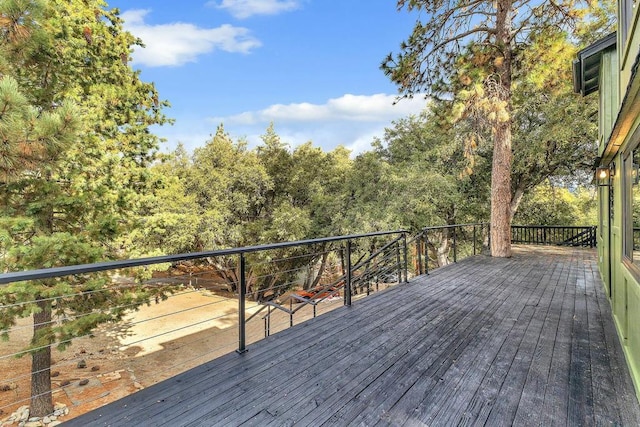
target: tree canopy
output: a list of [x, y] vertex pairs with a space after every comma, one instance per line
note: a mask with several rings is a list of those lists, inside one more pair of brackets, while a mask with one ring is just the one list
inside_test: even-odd
[[[409, 38], [401, 44], [400, 53], [388, 55], [382, 64], [382, 69], [397, 86], [401, 96], [411, 96], [424, 91], [434, 97], [453, 97], [456, 101], [453, 117], [473, 118], [481, 127], [478, 134], [489, 133], [493, 141], [491, 177], [491, 255], [506, 257], [510, 256], [511, 191], [512, 187], [511, 176], [513, 160], [514, 90], [517, 84], [518, 68], [523, 56], [537, 41], [562, 38], [566, 30], [586, 13], [574, 0], [550, 2], [498, 0], [494, 1], [466, 1], [398, 0], [398, 9], [420, 10], [426, 19], [417, 21]], [[537, 65], [546, 67], [548, 56], [539, 55]]]
[[[103, 1], [57, 0], [44, 1], [7, 0], [0, 2], [0, 99], [4, 107], [0, 119], [0, 133], [3, 158], [0, 173], [0, 198], [3, 208], [0, 218], [0, 262], [3, 272], [95, 262], [120, 255], [115, 240], [128, 226], [130, 209], [136, 205], [136, 194], [147, 185], [148, 167], [160, 140], [149, 131], [149, 125], [165, 123], [155, 87], [138, 79], [140, 74], [127, 66], [132, 46], [140, 42], [123, 30], [117, 11], [106, 9]], [[84, 335], [99, 323], [118, 318], [124, 313], [123, 307], [133, 307], [145, 301], [145, 292], [132, 290], [108, 291], [111, 282], [102, 275], [71, 277], [14, 284], [0, 289], [0, 301], [5, 307], [0, 326], [5, 331], [19, 317], [34, 316], [34, 333], [31, 345], [32, 363], [32, 391], [31, 414], [42, 416], [52, 412], [50, 372], [51, 345], [66, 346], [73, 337]], [[18, 300], [28, 305], [10, 306]], [[74, 313], [90, 314], [77, 317]]]

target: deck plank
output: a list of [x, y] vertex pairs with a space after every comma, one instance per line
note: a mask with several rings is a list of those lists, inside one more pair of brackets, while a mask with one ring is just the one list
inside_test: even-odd
[[544, 397], [549, 377], [552, 355], [560, 317], [560, 313], [564, 296], [564, 289], [557, 286], [559, 274], [558, 268], [547, 272], [548, 276], [542, 279], [547, 283], [547, 294], [551, 298], [545, 314], [543, 326], [534, 351], [525, 383], [520, 398], [514, 422], [517, 425], [540, 425], [541, 413], [540, 409], [544, 402]]
[[[475, 360], [473, 371], [477, 373], [483, 371], [482, 366], [489, 368], [495, 355], [491, 355], [491, 351], [479, 351], [479, 347], [485, 347], [488, 341], [485, 334], [474, 334], [469, 351], [462, 355], [454, 357], [447, 366], [447, 371], [435, 376], [436, 382], [434, 386], [430, 388], [424, 378], [417, 382], [388, 413], [382, 424], [401, 422], [418, 422], [430, 424], [432, 413], [440, 408], [445, 411], [456, 406], [466, 399], [461, 396], [456, 386], [459, 381], [459, 374], [468, 366], [465, 356], [481, 355], [484, 360]], [[514, 292], [504, 285], [508, 283], [504, 280], [500, 282], [505, 292], [494, 296], [503, 303], [498, 310], [486, 312], [491, 316], [487, 319], [481, 317], [476, 319], [478, 324], [489, 327], [488, 333], [495, 333], [491, 349], [499, 349], [504, 341], [508, 330], [509, 319], [517, 315], [521, 309], [517, 303], [523, 296], [526, 289], [520, 288]], [[521, 270], [513, 277], [519, 281], [519, 275], [523, 277], [531, 271]], [[503, 268], [510, 268], [508, 263]], [[476, 392], [474, 386], [472, 392]], [[478, 314], [482, 313], [481, 309]]]
[[340, 308], [248, 346], [248, 353], [227, 355], [67, 422], [69, 426], [100, 425], [230, 425], [297, 425], [577, 425], [640, 425], [640, 409], [611, 317], [611, 313], [595, 263], [595, 251], [581, 249], [518, 247], [512, 259], [495, 259], [480, 255], [354, 302], [353, 306]]
[[275, 401], [269, 402], [271, 412], [296, 422], [307, 412], [313, 411], [316, 416], [325, 410], [332, 413], [337, 405], [352, 391], [353, 387], [370, 380], [371, 376], [375, 377], [395, 364], [406, 352], [415, 351], [415, 342], [409, 339], [410, 335], [418, 333], [426, 337], [439, 337], [443, 333], [434, 333], [433, 329], [450, 327], [452, 318], [443, 309], [444, 305], [440, 302], [447, 296], [445, 294], [440, 297], [430, 299], [425, 303], [415, 298], [403, 304], [402, 309], [407, 315], [398, 323], [388, 326], [393, 328], [394, 332], [391, 336], [378, 332], [377, 336], [365, 337], [368, 341], [359, 340], [355, 342], [355, 349], [351, 349], [348, 354], [341, 354], [337, 361], [327, 360], [321, 368], [310, 374], [315, 382], [326, 384], [319, 393], [313, 389], [301, 387], [296, 389], [290, 399], [282, 400], [275, 396]]
[[551, 365], [544, 398], [542, 417], [542, 425], [568, 425], [567, 417], [569, 389], [569, 378], [571, 355], [571, 339], [573, 331], [573, 315], [575, 303], [575, 290], [572, 290], [568, 280], [569, 276], [570, 262], [562, 262], [562, 270], [558, 282], [558, 286], [563, 289], [563, 299], [560, 314], [560, 319], [555, 338], [551, 359]]
[[[389, 401], [395, 402], [406, 393], [403, 389], [410, 385], [414, 387], [418, 378], [425, 378], [429, 389], [438, 382], [437, 378], [446, 370], [445, 366], [450, 366], [458, 355], [462, 353], [468, 344], [483, 326], [483, 322], [479, 322], [478, 313], [484, 312], [489, 313], [498, 308], [501, 299], [490, 300], [475, 294], [471, 303], [478, 310], [468, 310], [465, 303], [448, 306], [456, 313], [457, 318], [450, 317], [446, 323], [450, 326], [441, 333], [437, 333], [438, 341], [431, 345], [423, 341], [409, 352], [390, 369], [383, 372], [366, 384], [354, 399], [346, 401], [338, 411], [334, 410], [332, 417], [319, 419], [327, 425], [346, 425], [352, 423], [370, 425], [389, 412]], [[490, 284], [492, 277], [486, 277], [481, 280]], [[317, 417], [310, 424], [320, 424]], [[399, 382], [407, 385], [402, 387], [394, 386]], [[364, 414], [368, 414], [366, 418], [358, 418]], [[375, 402], [383, 402], [377, 406]]]

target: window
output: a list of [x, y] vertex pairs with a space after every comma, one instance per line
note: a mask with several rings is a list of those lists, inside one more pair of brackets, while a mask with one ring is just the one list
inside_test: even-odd
[[620, 41], [623, 49], [624, 49], [632, 22], [636, 4], [636, 2], [632, 0], [620, 0], [619, 4], [620, 10], [620, 27], [621, 37]]
[[640, 147], [636, 147], [624, 160], [623, 178], [624, 202], [624, 214], [625, 237], [624, 244], [626, 257], [635, 264], [640, 265], [640, 185], [638, 185], [640, 177], [638, 173], [638, 165], [640, 165]]

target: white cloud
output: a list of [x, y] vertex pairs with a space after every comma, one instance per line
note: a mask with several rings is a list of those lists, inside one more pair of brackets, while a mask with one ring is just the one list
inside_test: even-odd
[[275, 124], [275, 128], [282, 141], [289, 143], [293, 147], [309, 141], [329, 152], [340, 144], [357, 154], [369, 149], [374, 138], [383, 136], [385, 127], [390, 127], [393, 120], [420, 113], [427, 106], [427, 102], [421, 95], [411, 99], [404, 99], [395, 104], [396, 96], [387, 94], [361, 95], [346, 94], [338, 98], [330, 99], [325, 104], [299, 103], [273, 105], [258, 111], [249, 111], [226, 117], [214, 117], [208, 120], [213, 128], [222, 122], [234, 138], [244, 137], [253, 147], [261, 142], [260, 138], [271, 121]]
[[273, 15], [297, 9], [299, 6], [299, 1], [295, 0], [222, 0], [220, 3], [214, 0], [207, 3], [207, 5], [226, 10], [234, 17], [240, 19], [244, 19], [256, 15]]
[[274, 121], [278, 123], [284, 122], [288, 123], [295, 122], [323, 122], [331, 120], [357, 122], [385, 122], [419, 112], [426, 107], [426, 101], [421, 95], [410, 99], [404, 99], [394, 105], [397, 96], [388, 94], [358, 95], [346, 94], [341, 97], [330, 99], [325, 104], [298, 103], [286, 104], [276, 104], [259, 111], [242, 113], [227, 117], [214, 117], [212, 121], [232, 124], [249, 125]]
[[247, 53], [261, 45], [259, 40], [251, 36], [248, 28], [236, 27], [226, 24], [216, 28], [201, 28], [189, 23], [183, 23], [179, 22], [166, 24], [152, 25], [145, 23], [145, 18], [150, 10], [129, 10], [122, 14], [125, 29], [129, 31], [144, 42], [146, 48], [136, 48], [133, 56], [134, 62], [152, 67], [157, 66], [179, 66], [189, 62], [195, 62], [198, 56], [218, 50], [234, 53]]

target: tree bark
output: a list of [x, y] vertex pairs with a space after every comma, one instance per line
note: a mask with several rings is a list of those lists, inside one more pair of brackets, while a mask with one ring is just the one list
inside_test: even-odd
[[[448, 229], [444, 229], [442, 233], [438, 239], [438, 246], [435, 245], [433, 239], [426, 243], [429, 250], [430, 249], [437, 263], [437, 266], [440, 267], [445, 266], [449, 264], [448, 256], [450, 249], [450, 235]], [[425, 262], [428, 262], [429, 256], [427, 251], [426, 253]]]
[[[328, 252], [324, 252], [322, 255], [319, 269], [313, 280], [309, 286], [305, 289], [307, 290], [315, 288], [319, 283], [325, 270], [327, 264], [328, 256]], [[313, 272], [313, 267], [312, 270]]]
[[517, 187], [511, 200], [510, 209], [510, 223], [512, 223], [514, 217], [523, 198], [525, 190], [524, 187], [519, 185]]
[[512, 66], [511, 25], [512, 2], [508, 0], [498, 0], [497, 4], [496, 25], [496, 45], [503, 56], [502, 61], [497, 61], [496, 71], [499, 78], [497, 84], [498, 90], [497, 97], [505, 103], [506, 120], [496, 120], [493, 125], [493, 137], [494, 141], [493, 152], [491, 190], [491, 255], [495, 257], [511, 257], [511, 179], [512, 155], [511, 126], [512, 122], [511, 109], [511, 71]]
[[438, 265], [440, 267], [448, 265], [449, 263], [448, 257], [449, 251], [448, 239], [445, 239], [441, 246], [440, 246], [436, 249], [436, 253]]
[[510, 177], [512, 153], [511, 150], [511, 135], [510, 122], [498, 124], [495, 129], [492, 171], [491, 200], [491, 255], [495, 257], [511, 257], [511, 202], [511, 181]]
[[[51, 390], [51, 379], [50, 375], [51, 359], [51, 347], [49, 345], [32, 353], [31, 380], [31, 391], [30, 416], [35, 417], [43, 417], [53, 413], [53, 404]], [[43, 342], [37, 339], [43, 334], [44, 330], [51, 327], [52, 314], [50, 301], [39, 299], [37, 305], [41, 311], [34, 314], [34, 343]]]

